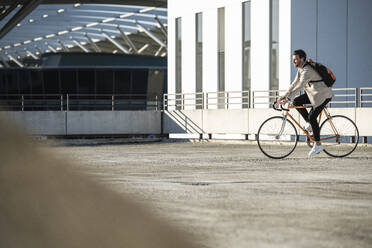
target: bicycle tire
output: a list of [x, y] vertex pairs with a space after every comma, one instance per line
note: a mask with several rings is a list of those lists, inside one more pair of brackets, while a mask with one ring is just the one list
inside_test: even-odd
[[[351, 154], [356, 148], [359, 142], [359, 132], [357, 127], [355, 123], [349, 118], [345, 116], [341, 115], [335, 115], [328, 118], [321, 124], [320, 129], [320, 135], [324, 149], [323, 151], [328, 155], [332, 157], [345, 157]], [[336, 138], [327, 140], [322, 140], [323, 139], [335, 134], [332, 125], [336, 128], [340, 136]]]
[[292, 122], [287, 119], [281, 136], [277, 137], [279, 133], [282, 128], [282, 125], [284, 118], [280, 116], [276, 116], [269, 118], [262, 123], [258, 130], [257, 136], [257, 140], [258, 146], [261, 151], [265, 155], [270, 158], [275, 159], [280, 159], [284, 158], [288, 156], [293, 152], [297, 145], [298, 139], [298, 134], [296, 129]]

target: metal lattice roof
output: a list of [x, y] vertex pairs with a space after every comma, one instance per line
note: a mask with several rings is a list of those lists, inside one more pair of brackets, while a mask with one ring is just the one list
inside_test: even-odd
[[[143, 54], [157, 56], [165, 56], [167, 51], [167, 8], [111, 4], [88, 4], [76, 3], [74, 4], [40, 4], [0, 39], [0, 56], [5, 66], [10, 59], [21, 67], [23, 58], [32, 57], [37, 60], [43, 53], [56, 52], [82, 52], [126, 53]], [[6, 16], [0, 23], [0, 29], [4, 28], [22, 6], [18, 5], [15, 9]]]

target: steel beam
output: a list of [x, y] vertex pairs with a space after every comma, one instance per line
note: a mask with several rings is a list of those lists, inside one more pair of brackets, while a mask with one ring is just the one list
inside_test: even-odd
[[167, 31], [165, 27], [162, 22], [161, 22], [157, 16], [155, 16], [155, 20], [157, 21], [159, 25], [161, 30], [166, 37], [168, 37]]
[[160, 47], [155, 54], [155, 56], [159, 56], [160, 53], [163, 47], [161, 45]]
[[76, 40], [72, 40], [77, 46], [81, 48], [84, 52], [88, 53], [91, 52], [77, 41]]
[[[31, 0], [29, 1], [24, 3], [23, 7], [4, 25], [0, 31], [0, 39], [3, 37], [10, 31], [19, 23], [30, 13], [44, 0]], [[17, 3], [18, 5], [18, 0]]]
[[13, 2], [7, 9], [5, 6], [2, 6], [0, 16], [0, 21], [1, 21], [7, 16], [18, 6], [19, 2], [17, 1]]
[[148, 30], [143, 26], [137, 22], [136, 22], [138, 30], [141, 31], [141, 30], [143, 31], [151, 38], [160, 45], [166, 48], [164, 49], [167, 49], [167, 46], [163, 41], [150, 31]]
[[96, 52], [101, 53], [99, 52], [103, 52], [102, 51], [94, 41], [89, 37], [87, 33], [84, 34], [84, 35], [87, 39], [89, 43], [93, 48], [95, 51]]
[[8, 56], [10, 60], [14, 61], [19, 67], [23, 68], [25, 66], [23, 64], [11, 55], [8, 54], [7, 56]]
[[68, 47], [63, 44], [62, 41], [58, 40], [58, 42], [61, 46], [64, 52], [69, 52], [69, 51]]
[[134, 53], [138, 53], [138, 51], [134, 44], [130, 39], [120, 27], [118, 24], [117, 28], [119, 31], [122, 37], [126, 42], [132, 49], [134, 51], [136, 52]]
[[140, 54], [146, 49], [149, 47], [149, 44], [146, 44], [138, 50], [138, 54]]
[[45, 41], [45, 45], [54, 53], [57, 53], [56, 49], [51, 46], [51, 45], [46, 42]]
[[[150, 0], [152, 1], [144, 0], [126, 0], [125, 3], [126, 5], [147, 6], [163, 7], [167, 7], [167, 0]], [[78, 2], [82, 4], [123, 4], [123, 0], [79, 0]], [[77, 2], [76, 0], [44, 0], [43, 4], [73, 4]], [[14, 0], [3, 0], [0, 2], [4, 5], [8, 5], [12, 4]], [[28, 0], [19, 0], [20, 4], [26, 4]]]
[[37, 46], [35, 44], [35, 49], [38, 50], [36, 51], [40, 53], [40, 55], [43, 53], [41, 49]]
[[130, 54], [129, 50], [123, 46], [115, 40], [105, 33], [103, 31], [101, 34], [106, 38], [114, 45], [119, 49], [125, 53], [128, 54]]
[[36, 60], [39, 59], [37, 56], [30, 51], [26, 49], [26, 51], [25, 49], [26, 53]]
[[6, 60], [1, 56], [0, 58], [2, 62], [4, 65], [4, 67], [9, 68], [7, 67], [11, 67], [10, 66]]

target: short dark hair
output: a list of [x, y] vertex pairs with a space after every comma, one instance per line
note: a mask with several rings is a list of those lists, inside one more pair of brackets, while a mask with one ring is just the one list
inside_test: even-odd
[[306, 60], [306, 56], [307, 56], [305, 52], [306, 51], [304, 51], [301, 49], [297, 50], [296, 49], [293, 53], [293, 55], [297, 55], [301, 58], [305, 58], [303, 59]]

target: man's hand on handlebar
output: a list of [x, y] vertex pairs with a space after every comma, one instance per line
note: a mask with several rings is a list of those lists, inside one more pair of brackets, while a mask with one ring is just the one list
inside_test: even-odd
[[289, 102], [289, 99], [286, 97], [282, 97], [278, 98], [278, 99], [276, 103], [282, 105], [287, 104], [285, 103]]

